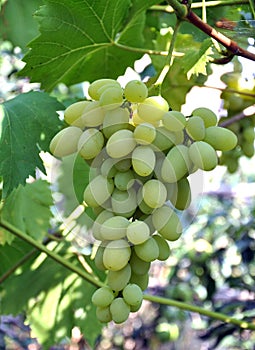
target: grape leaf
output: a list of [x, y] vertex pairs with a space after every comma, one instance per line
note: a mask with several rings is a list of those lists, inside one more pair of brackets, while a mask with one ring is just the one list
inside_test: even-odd
[[20, 74], [30, 76], [32, 81], [40, 81], [44, 89], [50, 90], [60, 82], [70, 85], [83, 81], [90, 81], [105, 77], [115, 78], [124, 73], [126, 67], [132, 65], [135, 60], [141, 57], [142, 53], [128, 50], [123, 46], [143, 47], [144, 11], [157, 1], [136, 0], [132, 2], [128, 0], [100, 0], [96, 1], [88, 0], [46, 0], [44, 5], [37, 11], [36, 16], [40, 24], [41, 35], [33, 40], [29, 45], [32, 49], [24, 58], [26, 64]]
[[49, 221], [51, 220], [52, 214], [50, 207], [53, 203], [51, 191], [47, 182], [39, 179], [39, 180], [25, 186], [21, 186], [21, 185], [10, 194], [5, 201], [1, 213], [2, 218], [29, 235], [36, 239], [41, 241], [47, 233], [50, 225]]
[[42, 4], [42, 0], [8, 0], [3, 6], [0, 13], [0, 35], [4, 40], [8, 40], [12, 42], [14, 46], [18, 46], [22, 48], [22, 50], [26, 50], [26, 44], [36, 36], [39, 34], [38, 29], [38, 25], [32, 15], [38, 7]]
[[0, 173], [3, 177], [3, 197], [8, 196], [14, 188], [20, 184], [24, 185], [29, 175], [35, 177], [35, 169], [38, 168], [45, 173], [45, 168], [39, 154], [41, 150], [47, 151], [49, 146], [50, 141], [55, 134], [60, 130], [62, 123], [59, 119], [56, 112], [58, 110], [64, 109], [64, 106], [58, 102], [55, 98], [51, 97], [46, 93], [38, 92], [29, 92], [16, 97], [3, 103], [0, 107]]

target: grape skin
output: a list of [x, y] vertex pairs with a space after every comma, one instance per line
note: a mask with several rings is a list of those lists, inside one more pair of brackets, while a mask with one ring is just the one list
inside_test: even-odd
[[49, 148], [51, 152], [55, 157], [59, 157], [61, 158], [65, 156], [70, 155], [76, 152], [78, 147], [78, 142], [82, 134], [82, 130], [79, 128], [75, 126], [71, 126], [64, 129], [63, 129], [54, 136], [50, 143]]

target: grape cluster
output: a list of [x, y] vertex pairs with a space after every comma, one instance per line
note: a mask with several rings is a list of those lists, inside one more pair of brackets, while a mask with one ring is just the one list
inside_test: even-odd
[[160, 96], [148, 96], [148, 90], [143, 82], [135, 80], [128, 82], [123, 90], [117, 81], [109, 79], [100, 79], [90, 85], [88, 91], [92, 101], [83, 101], [72, 104], [65, 110], [64, 117], [69, 126], [59, 132], [51, 141], [50, 150], [54, 156], [61, 157], [77, 152], [89, 163], [91, 168], [90, 181], [84, 192], [84, 203], [93, 209], [96, 215], [92, 230], [93, 235], [98, 245], [94, 261], [98, 269], [107, 271], [107, 285], [96, 290], [91, 300], [96, 307], [98, 319], [102, 322], [108, 322], [112, 320], [116, 323], [123, 323], [130, 313], [138, 310], [142, 304], [143, 292], [148, 287], [148, 273], [152, 261], [158, 259], [164, 261], [170, 256], [169, 241], [176, 241], [182, 233], [182, 225], [176, 210], [184, 210], [190, 205], [191, 191], [188, 175], [199, 169], [207, 171], [214, 169], [218, 163], [217, 150], [229, 150], [235, 147], [237, 140], [235, 134], [229, 130], [217, 126], [217, 116], [207, 108], [196, 108], [190, 117], [185, 117], [180, 111], [171, 111], [166, 100]]

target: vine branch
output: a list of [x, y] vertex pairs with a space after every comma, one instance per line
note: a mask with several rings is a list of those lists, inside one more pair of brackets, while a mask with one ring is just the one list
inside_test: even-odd
[[[177, 0], [168, 0], [168, 2], [175, 11], [177, 17], [187, 21], [191, 23], [202, 31], [209, 36], [214, 39], [219, 43], [226, 48], [230, 56], [239, 56], [255, 61], [255, 54], [244, 49], [240, 47], [237, 43], [216, 30], [216, 29], [212, 27], [208, 24], [202, 21], [200, 17], [196, 15], [193, 11], [189, 10], [187, 6], [182, 4]], [[186, 14], [182, 7], [185, 6], [187, 11], [186, 10]]]
[[[97, 287], [105, 286], [103, 282], [81, 269], [77, 267], [56, 253], [50, 250], [41, 243], [36, 241], [31, 237], [26, 234], [19, 229], [4, 220], [0, 221], [0, 226], [8, 231], [14, 235], [20, 238], [28, 243], [38, 250], [45, 253], [49, 257], [69, 270], [75, 273]], [[146, 294], [144, 294], [144, 299], [153, 302], [176, 307], [188, 311], [198, 313], [202, 315], [228, 323], [234, 324], [238, 326], [243, 329], [255, 330], [255, 324], [234, 318], [224, 314], [207, 310], [201, 307], [170, 299], [162, 297]]]

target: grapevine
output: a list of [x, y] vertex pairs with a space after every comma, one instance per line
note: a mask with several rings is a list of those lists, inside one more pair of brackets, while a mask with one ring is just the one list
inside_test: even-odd
[[143, 291], [147, 288], [149, 279], [149, 270], [152, 262], [158, 259], [164, 261], [170, 256], [170, 243], [180, 238], [183, 228], [179, 213], [190, 205], [192, 195], [188, 176], [198, 170], [210, 171], [218, 165], [218, 151], [229, 151], [237, 145], [237, 138], [233, 132], [217, 125], [218, 121], [217, 116], [210, 110], [204, 107], [194, 109], [188, 117], [177, 111], [172, 111], [163, 96], [149, 96], [147, 87], [142, 81], [132, 80], [123, 87], [114, 79], [100, 79], [93, 82], [88, 89], [90, 99], [74, 103], [65, 110], [64, 116], [67, 126], [55, 135], [50, 144], [51, 153], [58, 159], [77, 152], [90, 166], [90, 182], [84, 190], [84, 205], [93, 209], [96, 216], [92, 229], [96, 249], [95, 262], [97, 269], [107, 271], [107, 282], [93, 293], [92, 301], [96, 308], [97, 317], [101, 322], [106, 323], [112, 320], [116, 323], [122, 323], [127, 319], [130, 313], [139, 310], [143, 300]]

